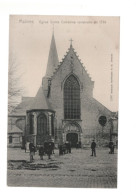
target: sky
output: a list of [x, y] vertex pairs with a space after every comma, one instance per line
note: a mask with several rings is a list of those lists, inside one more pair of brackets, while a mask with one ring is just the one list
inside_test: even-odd
[[24, 90], [23, 96], [35, 96], [42, 82], [42, 78], [46, 72], [46, 68], [52, 35], [54, 28], [54, 32], [59, 61], [60, 61], [67, 52], [70, 45], [70, 41], [71, 37], [73, 41], [72, 44], [74, 48], [86, 69], [89, 74], [94, 82], [94, 86], [93, 97], [105, 106], [112, 111], [118, 111], [118, 87], [119, 77], [118, 79], [119, 71], [119, 36], [120, 34], [119, 29], [120, 22], [119, 17], [109, 17], [65, 16], [44, 16], [40, 15], [35, 16], [29, 15], [10, 15], [9, 38], [9, 62], [13, 61], [18, 65], [19, 74], [22, 75], [20, 78], [21, 85], [23, 86]]

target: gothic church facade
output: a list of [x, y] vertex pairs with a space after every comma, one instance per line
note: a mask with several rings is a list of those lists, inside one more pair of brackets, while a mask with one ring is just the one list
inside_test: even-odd
[[[112, 113], [104, 106], [93, 97], [94, 82], [88, 74], [80, 60], [77, 55], [71, 43], [68, 51], [60, 63], [59, 62], [55, 40], [53, 33], [52, 37], [48, 59], [46, 73], [42, 80], [42, 83], [35, 97], [23, 97], [22, 101], [13, 112], [9, 116], [9, 120], [14, 119], [13, 130], [15, 126], [22, 130], [23, 140], [28, 142], [33, 140], [36, 145], [40, 145], [44, 143], [45, 140], [53, 139], [56, 144], [60, 144], [66, 141], [70, 141], [73, 147], [75, 147], [77, 142], [80, 142], [82, 146], [89, 145], [92, 139], [100, 139], [99, 134], [104, 133], [109, 133], [111, 127], [109, 121]], [[103, 128], [99, 123], [99, 116], [106, 116], [107, 122]]]

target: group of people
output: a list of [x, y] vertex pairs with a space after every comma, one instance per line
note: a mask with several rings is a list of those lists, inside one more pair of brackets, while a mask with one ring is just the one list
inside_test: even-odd
[[[39, 155], [41, 160], [43, 160], [43, 157], [46, 153], [48, 157], [48, 159], [50, 159], [52, 154], [54, 154], [54, 142], [52, 141], [47, 141], [49, 142], [44, 142], [44, 145], [39, 147]], [[66, 143], [59, 145], [59, 155], [62, 155], [67, 153], [71, 153], [71, 146], [70, 142], [67, 141]], [[33, 142], [30, 142], [29, 146], [30, 154], [30, 162], [34, 161], [33, 160], [33, 157], [36, 151], [36, 147], [34, 146]], [[91, 156], [95, 156], [96, 158], [96, 143], [94, 139], [91, 144], [91, 148], [92, 152]], [[109, 144], [110, 151], [109, 152], [110, 154], [114, 154], [114, 142], [112, 141], [110, 141]]]
[[76, 149], [81, 148], [81, 141], [78, 141], [76, 144]]
[[59, 145], [59, 155], [68, 154], [66, 153], [71, 153], [71, 143], [67, 141], [63, 144]]
[[[93, 140], [91, 144], [92, 155], [90, 156], [95, 156], [96, 158], [96, 144], [94, 140]], [[109, 154], [114, 154], [114, 148], [115, 146], [113, 141], [110, 141], [109, 144], [109, 150], [110, 148]]]
[[[48, 141], [50, 142], [44, 142], [44, 145], [39, 147], [39, 155], [41, 160], [43, 160], [43, 157], [46, 153], [48, 157], [48, 159], [50, 159], [52, 154], [54, 154], [54, 142], [52, 141]], [[29, 146], [30, 156], [30, 161], [31, 163], [34, 159], [33, 156], [34, 156], [36, 151], [36, 147], [35, 147], [33, 142], [30, 142]]]
[[[55, 146], [53, 141], [51, 140], [52, 141], [44, 142], [44, 145], [39, 147], [39, 155], [41, 160], [43, 160], [43, 156], [46, 155], [48, 156], [48, 159], [50, 159], [52, 154], [54, 154], [54, 150]], [[71, 153], [71, 146], [70, 142], [66, 141], [66, 143], [59, 145], [59, 155], [62, 155], [67, 153]], [[36, 146], [35, 148], [34, 144], [32, 140], [29, 145], [30, 157], [30, 161], [31, 163], [34, 159], [34, 157], [36, 150]]]

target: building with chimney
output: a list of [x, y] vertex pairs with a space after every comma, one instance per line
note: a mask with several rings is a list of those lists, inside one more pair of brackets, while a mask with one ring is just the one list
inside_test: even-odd
[[[32, 140], [34, 141], [35, 145], [42, 145], [46, 141], [53, 139], [56, 145], [63, 143], [70, 140], [72, 147], [76, 147], [77, 142], [81, 143], [82, 147], [90, 146], [90, 142], [94, 139], [98, 142], [106, 140], [109, 140], [109, 134], [111, 126], [109, 120], [111, 116], [112, 112], [99, 102], [93, 97], [93, 91], [95, 83], [91, 78], [84, 67], [79, 58], [72, 44], [72, 39], [69, 48], [61, 62], [59, 62], [55, 40], [53, 33], [50, 47], [47, 65], [46, 73], [42, 80], [41, 85], [35, 97], [23, 97], [22, 101], [10, 115], [9, 115], [10, 142], [8, 141], [9, 145], [13, 145], [11, 137], [11, 132], [15, 127], [20, 129], [22, 132], [22, 143], [29, 142]], [[106, 120], [104, 125], [102, 126], [99, 121], [101, 116], [104, 116]], [[12, 124], [12, 130], [10, 127], [11, 122]]]

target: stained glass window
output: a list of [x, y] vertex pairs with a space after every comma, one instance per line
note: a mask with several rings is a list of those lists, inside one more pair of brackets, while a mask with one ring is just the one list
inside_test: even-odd
[[47, 119], [45, 115], [44, 114], [40, 114], [37, 119], [37, 134], [39, 135], [43, 135], [47, 134]]
[[65, 82], [64, 87], [64, 118], [67, 119], [80, 119], [80, 86], [78, 81], [75, 76], [71, 75], [72, 76], [69, 76]]

